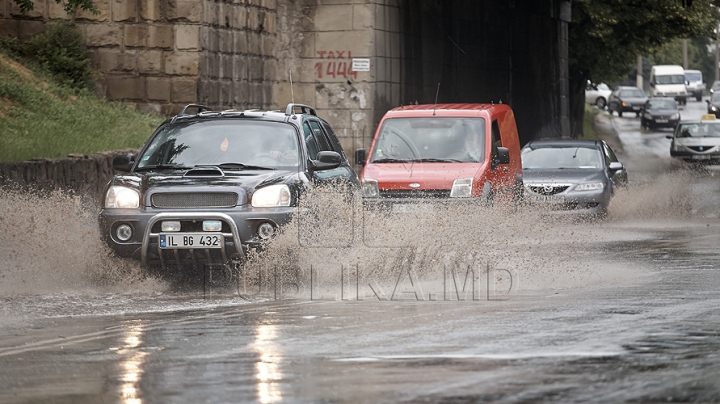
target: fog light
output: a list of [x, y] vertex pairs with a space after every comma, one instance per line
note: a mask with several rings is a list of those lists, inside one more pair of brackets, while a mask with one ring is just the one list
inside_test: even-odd
[[212, 232], [217, 232], [221, 231], [222, 226], [221, 221], [203, 221], [203, 231]]
[[266, 240], [272, 237], [275, 233], [275, 228], [272, 224], [265, 222], [267, 223], [262, 223], [258, 228], [258, 232], [257, 230], [258, 235], [262, 240]]
[[163, 221], [161, 224], [161, 230], [164, 232], [176, 232], [180, 231], [180, 222], [178, 221]]
[[129, 240], [132, 236], [133, 231], [132, 230], [131, 226], [130, 226], [126, 224], [121, 224], [123, 225], [118, 226], [116, 230], [116, 236], [119, 240], [124, 241], [125, 241]]

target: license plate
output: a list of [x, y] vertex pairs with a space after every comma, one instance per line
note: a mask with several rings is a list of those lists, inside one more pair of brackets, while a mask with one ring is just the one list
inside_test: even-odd
[[669, 121], [665, 119], [657, 119], [656, 122], [659, 123], [666, 123]]
[[407, 214], [421, 214], [428, 213], [433, 210], [433, 206], [429, 204], [423, 204], [401, 203], [395, 203], [392, 207], [392, 212], [396, 213]]
[[159, 245], [161, 249], [190, 249], [194, 248], [203, 249], [222, 248], [223, 244], [223, 235], [218, 233], [180, 233], [176, 234], [159, 234]]
[[565, 197], [561, 195], [533, 195], [530, 200], [535, 203], [539, 203], [560, 204], [565, 203]]

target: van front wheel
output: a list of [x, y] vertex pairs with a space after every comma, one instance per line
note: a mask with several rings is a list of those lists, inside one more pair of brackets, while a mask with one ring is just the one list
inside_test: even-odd
[[483, 187], [480, 197], [480, 202], [481, 206], [486, 207], [492, 207], [493, 205], [493, 192], [491, 184], [488, 182], [486, 182]]

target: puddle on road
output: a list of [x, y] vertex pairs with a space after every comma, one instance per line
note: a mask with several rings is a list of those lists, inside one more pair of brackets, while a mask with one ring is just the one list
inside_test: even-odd
[[[643, 272], [637, 262], [629, 272], [626, 264], [615, 260], [606, 245], [611, 242], [632, 242], [653, 237], [642, 225], [638, 231], [624, 224], [634, 222], [664, 227], [666, 222], [681, 222], [692, 214], [694, 202], [689, 178], [677, 173], [660, 178], [654, 183], [636, 184], [619, 191], [611, 206], [609, 219], [604, 222], [545, 218], [533, 209], [514, 210], [500, 206], [488, 210], [474, 204], [446, 206], [441, 209], [428, 209], [423, 206], [397, 213], [371, 213], [343, 203], [337, 195], [328, 192], [318, 205], [306, 207], [314, 215], [301, 215], [274, 241], [268, 251], [253, 257], [244, 270], [243, 291], [252, 295], [252, 288], [273, 294], [278, 289], [268, 290], [269, 274], [278, 269], [297, 282], [281, 291], [290, 294], [295, 286], [303, 299], [309, 295], [310, 285], [319, 287], [318, 293], [337, 298], [346, 297], [338, 282], [363, 283], [366, 298], [376, 298], [369, 285], [372, 281], [389, 296], [397, 285], [417, 291], [412, 284], [417, 280], [426, 296], [440, 292], [452, 279], [453, 285], [468, 284], [467, 269], [473, 267], [481, 294], [486, 267], [508, 269], [507, 275], [493, 280], [501, 290], [511, 277], [517, 291], [547, 290], [632, 282]], [[152, 303], [133, 306], [132, 302], [144, 299], [173, 307], [173, 299], [197, 300], [197, 293], [191, 296], [175, 295], [164, 282], [146, 278], [137, 262], [114, 258], [102, 241], [99, 233], [96, 202], [58, 192], [43, 196], [19, 192], [3, 192], [0, 197], [0, 257], [2, 264], [0, 276], [0, 299], [5, 300], [5, 314], [24, 313], [23, 301], [32, 303], [42, 315], [66, 315], [76, 310], [84, 315], [111, 311], [108, 300], [131, 312], [151, 310]], [[233, 296], [208, 304], [237, 304], [239, 299]]]

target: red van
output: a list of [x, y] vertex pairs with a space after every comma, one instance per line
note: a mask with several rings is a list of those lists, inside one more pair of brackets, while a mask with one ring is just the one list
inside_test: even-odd
[[395, 204], [402, 204], [422, 198], [432, 201], [467, 198], [473, 198], [487, 205], [501, 201], [516, 202], [522, 197], [523, 188], [519, 138], [513, 112], [507, 104], [429, 104], [398, 107], [387, 112], [380, 123], [369, 150], [361, 149], [356, 150], [356, 161], [363, 166], [360, 177], [363, 185], [363, 196], [366, 201], [373, 200]]

